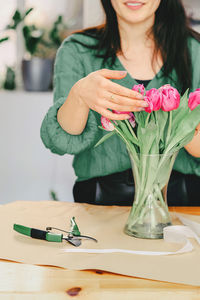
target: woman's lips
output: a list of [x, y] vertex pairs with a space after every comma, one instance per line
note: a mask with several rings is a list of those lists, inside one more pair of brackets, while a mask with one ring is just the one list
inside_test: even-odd
[[144, 4], [145, 3], [134, 1], [128, 1], [124, 3], [129, 9], [136, 10], [140, 9]]

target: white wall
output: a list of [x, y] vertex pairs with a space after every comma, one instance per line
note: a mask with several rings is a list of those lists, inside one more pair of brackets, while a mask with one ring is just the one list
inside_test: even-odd
[[[33, 23], [38, 25], [39, 26], [45, 26], [43, 27], [51, 26], [53, 22], [54, 22], [58, 15], [60, 15], [64, 16], [66, 22], [71, 21], [78, 18], [82, 9], [82, 5], [84, 0], [56, 0], [58, 1], [52, 0], [24, 0], [26, 5], [26, 8], [34, 7], [34, 9], [32, 13], [27, 17], [26, 22], [33, 24]], [[73, 25], [73, 21], [72, 24], [70, 25]]]
[[[200, 0], [183, 0], [183, 2], [187, 11], [188, 15], [191, 16], [192, 16], [192, 18], [196, 20], [200, 20]], [[194, 28], [196, 31], [200, 32], [200, 25], [195, 25]]]
[[0, 204], [6, 203], [11, 201], [20, 200], [50, 200], [49, 193], [50, 189], [54, 189], [60, 201], [73, 201], [72, 188], [75, 178], [74, 172], [71, 165], [72, 161], [72, 156], [68, 155], [60, 156], [53, 154], [44, 147], [40, 138], [40, 129], [41, 123], [45, 114], [52, 103], [52, 93], [4, 92], [0, 92], [0, 166]]
[[101, 6], [100, 0], [82, 0], [84, 1], [83, 12], [83, 27], [85, 28], [101, 24], [103, 21], [104, 17], [103, 10]]
[[[75, 179], [74, 172], [72, 166], [72, 156], [67, 155], [63, 156], [59, 156], [52, 153], [44, 147], [40, 138], [40, 128], [43, 117], [52, 103], [53, 96], [51, 92], [43, 93], [34, 93], [21, 91], [19, 92], [8, 92], [0, 91], [0, 135], [1, 139], [0, 156], [0, 204], [18, 200], [46, 200], [50, 199], [49, 193], [52, 188], [61, 201], [73, 201], [72, 189]], [[35, 15], [31, 14], [32, 18], [40, 22], [44, 21], [45, 23], [52, 22], [50, 15], [54, 20], [56, 14], [63, 13], [68, 20], [77, 14], [79, 9], [84, 5], [83, 11], [84, 27], [96, 25], [102, 22], [103, 18], [103, 14], [99, 0], [46, 0], [41, 1], [37, 0], [25, 0], [26, 6], [36, 5], [40, 11], [35, 9]], [[42, 18], [37, 16], [42, 15], [42, 13], [46, 14]], [[3, 4], [3, 0], [0, 0], [0, 4]]]

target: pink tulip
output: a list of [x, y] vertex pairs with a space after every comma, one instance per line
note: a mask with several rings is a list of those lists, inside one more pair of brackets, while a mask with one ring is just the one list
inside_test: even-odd
[[130, 117], [128, 120], [132, 126], [134, 128], [136, 124], [135, 119], [135, 117], [133, 113], [131, 112], [124, 111], [122, 112], [123, 111], [119, 112], [121, 111], [112, 110], [113, 113], [120, 114], [128, 114]]
[[180, 103], [180, 95], [177, 90], [173, 87], [170, 85], [169, 84], [162, 86], [159, 90], [161, 93], [161, 109], [164, 111], [169, 111], [174, 110], [178, 108]]
[[149, 106], [144, 108], [146, 109], [144, 110], [148, 113], [151, 113], [153, 110], [153, 103], [152, 103], [150, 98], [148, 96], [144, 96], [144, 101], [146, 101], [147, 102]]
[[161, 90], [165, 88], [170, 88], [172, 86], [170, 84], [166, 84], [162, 86], [158, 89]]
[[[156, 111], [160, 109], [161, 107], [161, 101], [162, 99], [160, 91], [155, 88], [152, 88], [152, 89], [146, 92], [146, 96], [148, 97], [150, 103], [151, 102], [153, 105], [153, 111]], [[147, 111], [149, 108], [150, 111], [149, 106], [145, 111], [150, 112], [148, 111]]]
[[116, 128], [114, 126], [109, 119], [103, 116], [101, 116], [101, 123], [103, 128], [108, 131], [112, 131]]
[[135, 85], [132, 87], [132, 91], [133, 90], [142, 94], [143, 96], [145, 92], [145, 89], [143, 84], [137, 84], [139, 85]]
[[128, 111], [122, 111], [112, 110], [113, 113], [118, 114], [128, 114], [129, 116], [130, 112]]
[[200, 106], [200, 89], [196, 89], [195, 91], [189, 94], [189, 98], [188, 105], [191, 110], [194, 110], [199, 104]]
[[130, 112], [130, 114], [129, 112], [130, 118], [128, 120], [133, 128], [136, 126], [136, 123], [134, 114]]

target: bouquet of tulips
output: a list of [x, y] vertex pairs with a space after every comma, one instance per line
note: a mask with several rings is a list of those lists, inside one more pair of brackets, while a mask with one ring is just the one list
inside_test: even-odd
[[[148, 207], [153, 205], [157, 211], [155, 215], [151, 213], [151, 226], [158, 226], [158, 219], [162, 219], [162, 227], [166, 226], [170, 224], [170, 219], [166, 202], [166, 189], [163, 193], [164, 188], [168, 182], [174, 161], [179, 150], [190, 142], [194, 135], [196, 127], [200, 121], [200, 88], [188, 95], [188, 89], [182, 97], [176, 89], [170, 85], [166, 84], [158, 89], [145, 90], [144, 85], [134, 85], [132, 89], [139, 92], [144, 96], [144, 100], [148, 103], [148, 107], [144, 111], [132, 113], [133, 112], [125, 112], [131, 117], [127, 120], [121, 121], [112, 121], [102, 116], [100, 128], [107, 132], [96, 145], [97, 146], [115, 134], [119, 136], [126, 145], [132, 164], [136, 189], [134, 202], [129, 219], [131, 219], [131, 227], [144, 223], [144, 217], [148, 215]], [[112, 111], [119, 114], [123, 112]], [[168, 160], [171, 155], [172, 159]]]
[[123, 121], [112, 121], [102, 116], [101, 119], [102, 129], [112, 132], [105, 135], [96, 145], [97, 146], [116, 133], [125, 142], [128, 148], [133, 145], [136, 153], [151, 154], [160, 154], [169, 152], [174, 152], [185, 146], [193, 138], [195, 129], [200, 121], [200, 106], [197, 108], [200, 103], [200, 88], [189, 94], [189, 100], [188, 97], [188, 89], [182, 97], [181, 97], [177, 89], [168, 84], [165, 85], [158, 89], [152, 88], [151, 90], [145, 91], [144, 85], [134, 85], [132, 89], [141, 93], [149, 106], [145, 108], [145, 111], [131, 113], [133, 112], [126, 112], [112, 111], [118, 114], [125, 113], [130, 115], [130, 119]]

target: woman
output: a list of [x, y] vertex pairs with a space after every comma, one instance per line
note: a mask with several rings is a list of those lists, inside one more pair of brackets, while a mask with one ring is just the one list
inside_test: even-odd
[[[41, 136], [45, 146], [55, 153], [62, 155], [66, 153], [75, 155], [73, 165], [76, 174], [78, 178], [73, 190], [75, 201], [107, 205], [131, 205], [133, 200], [134, 188], [130, 162], [125, 146], [118, 137], [114, 136], [95, 149], [94, 146], [103, 134], [99, 128], [101, 115], [113, 120], [123, 120], [127, 118], [126, 114], [114, 114], [110, 110], [127, 111], [137, 112], [143, 110], [147, 105], [140, 94], [131, 90], [134, 84], [143, 83], [147, 89], [158, 88], [164, 84], [169, 83], [178, 89], [182, 93], [189, 87], [191, 91], [200, 88], [200, 44], [199, 46], [200, 36], [192, 30], [189, 26], [181, 0], [144, 0], [140, 1], [110, 0], [101, 0], [106, 16], [106, 21], [105, 25], [76, 33], [64, 40], [58, 52], [55, 64], [54, 85], [54, 104], [49, 110], [44, 119], [41, 129]], [[169, 205], [200, 205], [200, 199], [194, 196], [200, 182], [200, 124], [193, 139], [185, 148], [181, 150], [176, 160], [168, 189], [168, 199]]]

